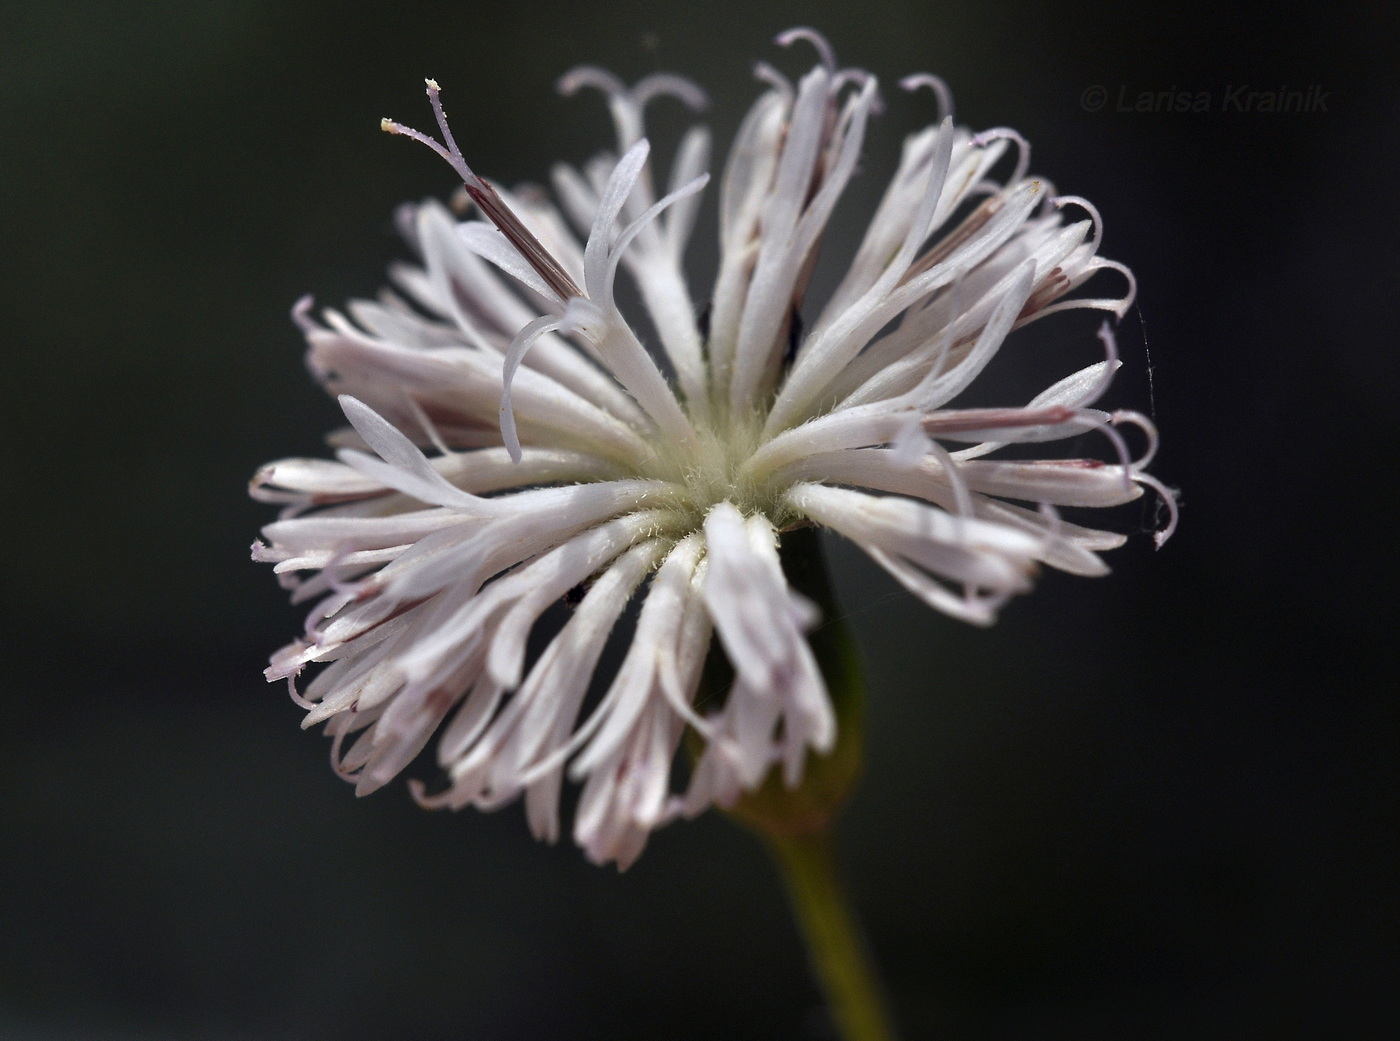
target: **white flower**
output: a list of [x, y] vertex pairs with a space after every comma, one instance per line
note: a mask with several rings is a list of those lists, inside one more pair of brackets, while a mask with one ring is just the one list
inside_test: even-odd
[[[422, 263], [391, 270], [395, 289], [314, 320], [307, 300], [296, 308], [316, 377], [339, 398], [351, 427], [332, 436], [340, 462], [293, 458], [265, 466], [252, 483], [254, 497], [287, 505], [253, 555], [274, 564], [298, 601], [316, 600], [303, 638], [273, 656], [268, 679], [292, 679], [313, 663], [321, 669], [296, 697], [334, 738], [333, 763], [366, 794], [402, 771], [434, 735], [447, 786], [423, 804], [491, 808], [523, 795], [533, 832], [554, 840], [564, 773], [583, 784], [573, 834], [594, 861], [630, 864], [658, 824], [752, 791], [775, 765], [796, 786], [808, 755], [833, 748], [834, 712], [806, 638], [817, 611], [787, 586], [777, 551], [783, 531], [812, 522], [845, 535], [927, 603], [960, 619], [986, 625], [1010, 596], [1028, 590], [1038, 562], [1086, 576], [1106, 573], [1098, 555], [1124, 538], [1059, 520], [1054, 506], [1118, 506], [1159, 485], [1130, 457], [1114, 425], [1126, 419], [1156, 438], [1145, 417], [1094, 409], [1118, 365], [1105, 325], [1107, 358], [1057, 382], [1025, 406], [951, 408], [1015, 328], [1063, 308], [1088, 306], [1121, 315], [1133, 296], [1128, 270], [1098, 256], [1099, 217], [1090, 205], [1025, 177], [1029, 146], [1008, 129], [974, 135], [946, 118], [906, 139], [899, 167], [839, 287], [802, 332], [805, 287], [824, 230], [855, 168], [878, 95], [874, 76], [836, 67], [826, 41], [805, 29], [778, 38], [813, 42], [823, 60], [795, 85], [765, 65], [757, 71], [768, 87], [738, 129], [719, 187], [720, 271], [707, 302], [692, 297], [681, 268], [710, 154], [706, 130], [691, 129], [670, 165], [669, 191], [658, 199], [642, 118], [648, 100], [667, 94], [698, 110], [701, 92], [676, 76], [650, 76], [631, 88], [593, 67], [570, 72], [560, 89], [601, 89], [616, 121], [619, 153], [553, 172], [558, 208], [537, 190], [503, 191], [478, 178], [461, 157], [429, 80], [443, 144], [386, 120], [386, 129], [425, 141], [455, 166], [484, 221], [459, 222], [435, 201], [403, 209], [401, 225]], [[1117, 460], [985, 458], [1004, 445], [1055, 441], [1093, 431], [1103, 432]], [[586, 700], [606, 641], [634, 597], [641, 601], [626, 659], [588, 712]], [[713, 633], [735, 669], [733, 686], [714, 712], [694, 702]], [[575, 601], [569, 620], [532, 663], [526, 642], [543, 612], [566, 596]], [[1129, 279], [1121, 299], [1065, 297], [1104, 267]], [[613, 298], [619, 266], [637, 284], [649, 327], [628, 321]], [[682, 790], [672, 790], [673, 759], [688, 727], [704, 747]], [[942, 84], [920, 75], [905, 87], [931, 86], [946, 109]], [[1014, 150], [1011, 176], [999, 183], [991, 173]], [[1066, 204], [1090, 217], [1066, 224]], [[655, 334], [660, 362], [642, 345]]]

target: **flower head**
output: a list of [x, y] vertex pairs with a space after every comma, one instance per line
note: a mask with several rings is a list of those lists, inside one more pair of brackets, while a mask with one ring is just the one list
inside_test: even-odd
[[[309, 300], [296, 307], [314, 374], [340, 401], [350, 426], [332, 436], [339, 462], [288, 458], [260, 470], [252, 494], [287, 507], [254, 550], [312, 610], [303, 637], [274, 655], [267, 677], [292, 680], [294, 696], [333, 737], [334, 766], [366, 794], [401, 772], [435, 735], [445, 786], [414, 791], [424, 805], [493, 808], [523, 795], [532, 831], [554, 840], [564, 774], [583, 784], [573, 835], [593, 860], [629, 864], [661, 822], [735, 800], [777, 767], [788, 786], [799, 784], [808, 755], [828, 752], [836, 737], [832, 706], [806, 637], [818, 614], [786, 581], [777, 548], [785, 530], [815, 523], [849, 538], [927, 604], [964, 621], [987, 625], [1010, 596], [1027, 591], [1039, 563], [1088, 576], [1107, 572], [1098, 555], [1124, 538], [1060, 520], [1055, 506], [1117, 506], [1159, 486], [1114, 429], [1125, 420], [1156, 436], [1145, 417], [1095, 409], [1119, 364], [1105, 323], [1105, 359], [1062, 379], [1025, 404], [973, 409], [956, 403], [1015, 328], [1068, 307], [1123, 313], [1134, 293], [1128, 270], [1097, 255], [1101, 225], [1093, 206], [1027, 177], [1028, 144], [1010, 129], [971, 134], [948, 117], [906, 138], [899, 166], [837, 290], [805, 323], [806, 287], [823, 234], [853, 173], [879, 93], [870, 73], [838, 68], [825, 41], [808, 29], [778, 38], [812, 42], [822, 61], [795, 84], [765, 64], [757, 72], [767, 87], [740, 126], [719, 183], [719, 272], [701, 309], [681, 267], [708, 174], [709, 135], [698, 126], [683, 137], [661, 193], [644, 133], [644, 108], [662, 94], [700, 110], [705, 96], [678, 76], [653, 75], [630, 87], [594, 67], [567, 73], [560, 90], [601, 90], [617, 125], [617, 152], [553, 171], [556, 204], [538, 189], [502, 190], [471, 171], [452, 137], [434, 81], [427, 82], [442, 141], [386, 120], [384, 128], [425, 142], [454, 166], [480, 219], [460, 221], [436, 201], [403, 208], [400, 224], [420, 263], [392, 269], [393, 290], [313, 319]], [[1002, 446], [1055, 441], [1101, 431], [1114, 460], [995, 458]], [[586, 701], [607, 639], [634, 599], [640, 602], [626, 655], [596, 702]], [[716, 708], [696, 702], [702, 669], [714, 638], [735, 670], [732, 686]], [[532, 661], [526, 643], [544, 612], [564, 598], [573, 605], [567, 621]], [[1119, 298], [1066, 296], [1104, 268], [1128, 281]], [[647, 326], [621, 313], [613, 293], [620, 267], [638, 287]], [[680, 789], [673, 789], [673, 761], [687, 729], [703, 748]], [[948, 109], [941, 82], [917, 75], [905, 87], [929, 86]], [[314, 664], [320, 671], [298, 691], [298, 674]]]

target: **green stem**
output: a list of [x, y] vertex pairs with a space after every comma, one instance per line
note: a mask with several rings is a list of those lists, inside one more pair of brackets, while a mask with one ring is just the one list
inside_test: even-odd
[[[818, 605], [824, 620], [808, 639], [836, 713], [836, 745], [824, 755], [809, 754], [800, 786], [788, 789], [777, 767], [757, 789], [745, 794], [725, 812], [764, 838], [780, 869], [809, 952], [813, 971], [826, 996], [843, 1041], [894, 1041], [896, 1036], [883, 995], [838, 871], [831, 839], [834, 820], [854, 788], [861, 770], [865, 692], [858, 648], [838, 606], [825, 567], [819, 533], [808, 527], [784, 533], [781, 551], [784, 571], [792, 587]], [[706, 665], [705, 689], [723, 691], [731, 685], [734, 672], [717, 641]]]
[[896, 1034], [885, 1008], [879, 983], [839, 873], [829, 831], [822, 831], [793, 835], [764, 835], [783, 876], [808, 948], [814, 973], [821, 984], [843, 1041], [894, 1041]]

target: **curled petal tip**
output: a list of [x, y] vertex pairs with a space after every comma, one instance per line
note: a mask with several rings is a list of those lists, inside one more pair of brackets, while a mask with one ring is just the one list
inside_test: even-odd
[[292, 307], [291, 314], [293, 321], [304, 334], [309, 333], [317, 328], [316, 324], [311, 315], [314, 304], [314, 298], [310, 293], [299, 297]]
[[799, 26], [782, 32], [775, 37], [775, 42], [780, 46], [787, 47], [799, 40], [806, 40], [817, 50], [820, 61], [829, 71], [835, 71], [837, 65], [834, 50], [828, 40], [820, 33], [811, 27]]
[[570, 69], [556, 80], [555, 88], [562, 96], [571, 96], [584, 87], [591, 86], [611, 97], [625, 97], [628, 93], [628, 88], [620, 78], [605, 69], [591, 65], [579, 65]]

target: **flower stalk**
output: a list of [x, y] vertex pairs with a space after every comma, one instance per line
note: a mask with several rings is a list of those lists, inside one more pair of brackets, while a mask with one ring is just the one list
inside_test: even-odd
[[843, 1041], [894, 1041], [897, 1037], [874, 966], [839, 871], [830, 830], [801, 834], [764, 836], [785, 881], [795, 915], [805, 940], [812, 969], [826, 995], [832, 1017]]
[[801, 785], [792, 789], [784, 784], [779, 771], [775, 769], [758, 789], [741, 797], [728, 812], [762, 837], [784, 881], [798, 925], [807, 946], [810, 963], [843, 1041], [892, 1041], [896, 1037], [880, 983], [837, 864], [833, 838], [835, 819], [856, 786], [862, 766], [865, 689], [857, 644], [835, 602], [817, 529], [808, 527], [784, 533], [782, 558], [785, 575], [794, 589], [817, 605], [824, 620], [808, 637], [837, 714], [838, 740], [828, 755], [809, 755]]
[[[832, 829], [862, 770], [864, 691], [858, 653], [829, 588], [818, 527], [844, 537], [929, 607], [984, 626], [1046, 566], [1092, 578], [1126, 536], [1062, 519], [1058, 509], [1115, 508], [1153, 490], [1169, 512], [1159, 546], [1176, 526], [1175, 496], [1148, 472], [1157, 434], [1147, 416], [1098, 407], [1121, 363], [1109, 324], [1099, 332], [1104, 354], [1024, 401], [972, 407], [962, 396], [1021, 326], [1071, 308], [1126, 314], [1137, 290], [1129, 269], [1100, 255], [1104, 225], [1094, 205], [1030, 175], [1029, 143], [1007, 127], [977, 133], [953, 122], [947, 88], [924, 73], [900, 82], [936, 94], [937, 119], [905, 138], [897, 168], [835, 290], [823, 301], [806, 299], [816, 255], [861, 158], [867, 124], [882, 106], [875, 76], [839, 65], [827, 40], [802, 27], [776, 39], [814, 47], [818, 63], [796, 80], [761, 62], [762, 90], [715, 173], [719, 265], [713, 288], [691, 290], [684, 256], [710, 176], [710, 131], [695, 124], [681, 138], [662, 194], [643, 117], [649, 103], [666, 96], [699, 113], [706, 97], [694, 83], [660, 72], [630, 85], [590, 65], [565, 74], [560, 91], [599, 90], [615, 122], [616, 148], [553, 172], [553, 192], [493, 185], [471, 169], [452, 134], [436, 81], [425, 85], [440, 139], [387, 119], [382, 128], [425, 145], [452, 166], [477, 213], [462, 220], [434, 200], [402, 208], [398, 223], [417, 261], [391, 268], [392, 289], [342, 310], [295, 306], [313, 374], [340, 402], [349, 426], [330, 435], [337, 459], [283, 458], [257, 472], [250, 493], [284, 508], [252, 551], [310, 611], [302, 634], [272, 657], [267, 678], [287, 682], [309, 725], [325, 724], [335, 769], [365, 795], [389, 783], [433, 744], [439, 779], [409, 781], [424, 807], [494, 809], [520, 800], [536, 837], [558, 840], [565, 782], [581, 786], [571, 833], [591, 861], [629, 867], [658, 827], [718, 807], [763, 837], [780, 869], [837, 1027], [846, 1041], [891, 1041], [895, 1031], [836, 865]], [[603, 650], [633, 603], [636, 622], [622, 664], [607, 672]], [[1104, 440], [1109, 460], [1038, 449], [1090, 434]], [[634, 283], [646, 322], [624, 313], [613, 290], [620, 275]], [[1079, 289], [1105, 270], [1126, 282], [1116, 295], [1081, 295]], [[538, 654], [530, 650], [560, 600], [570, 616]], [[1147, 449], [1134, 459], [1120, 427], [1139, 428]], [[691, 760], [683, 786], [673, 768], [678, 753]]]

